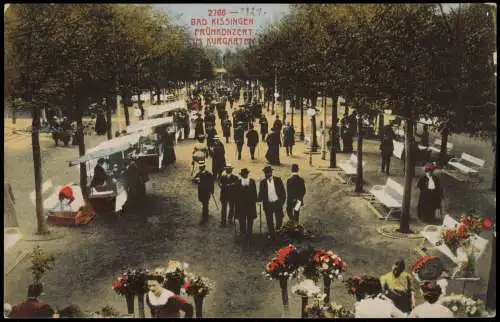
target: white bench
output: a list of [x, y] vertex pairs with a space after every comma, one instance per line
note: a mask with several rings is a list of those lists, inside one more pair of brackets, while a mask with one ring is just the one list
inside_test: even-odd
[[[442, 140], [440, 139], [436, 139], [433, 144], [433, 145], [428, 148], [430, 150], [434, 152], [439, 153], [441, 152], [441, 146]], [[447, 153], [450, 153], [453, 149], [453, 144], [449, 142], [447, 142]]]
[[378, 185], [373, 186], [370, 192], [378, 202], [390, 209], [385, 217], [386, 221], [394, 211], [401, 211], [402, 207], [402, 202], [404, 190], [402, 186], [391, 178], [388, 178], [386, 184], [382, 186]]
[[[351, 154], [349, 159], [347, 160], [341, 160], [338, 165], [343, 171], [344, 176], [345, 174], [346, 183], [352, 183], [352, 177], [356, 176], [357, 174], [357, 169], [358, 159], [356, 154]], [[363, 161], [361, 165], [365, 166], [366, 161]]]
[[480, 168], [484, 168], [485, 161], [481, 159], [475, 157], [466, 153], [462, 153], [460, 158], [452, 158], [447, 164], [457, 169], [466, 174], [473, 175], [477, 174]]
[[[441, 242], [442, 239], [441, 234], [443, 230], [448, 229], [455, 229], [458, 223], [455, 219], [448, 215], [446, 215], [441, 226], [435, 225], [428, 225], [424, 227], [420, 233], [424, 238], [420, 244], [420, 248], [422, 248], [427, 240], [431, 245], [449, 258], [457, 265], [461, 265], [461, 259], [459, 255], [455, 255], [447, 245], [443, 243], [436, 245], [436, 243]], [[472, 234], [470, 238], [472, 244], [475, 250], [475, 259], [477, 260], [484, 254], [488, 244], [488, 240], [481, 237], [476, 234]]]

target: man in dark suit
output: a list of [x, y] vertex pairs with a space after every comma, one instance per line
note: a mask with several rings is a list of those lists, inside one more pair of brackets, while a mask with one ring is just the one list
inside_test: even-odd
[[241, 160], [241, 155], [242, 149], [244, 142], [244, 131], [243, 122], [239, 121], [238, 124], [239, 125], [235, 128], [234, 135], [234, 139], [237, 146], [238, 156], [238, 160]]
[[195, 181], [198, 181], [198, 199], [202, 204], [202, 219], [200, 225], [205, 224], [208, 220], [209, 215], [208, 213], [210, 197], [213, 193], [214, 189], [214, 180], [212, 174], [205, 169], [205, 161], [203, 160], [199, 162], [199, 167], [200, 171], [194, 178]]
[[287, 206], [286, 208], [288, 217], [296, 222], [299, 222], [299, 217], [300, 209], [303, 205], [303, 199], [306, 192], [305, 183], [304, 179], [298, 175], [299, 168], [298, 164], [293, 164], [291, 169], [292, 173], [291, 177], [287, 181]]
[[249, 170], [246, 168], [242, 168], [240, 172], [241, 179], [238, 182], [236, 197], [236, 218], [238, 219], [240, 226], [240, 233], [247, 242], [247, 246], [250, 246], [251, 238], [253, 231], [253, 222], [257, 215], [256, 209], [257, 197], [257, 190], [255, 181], [249, 177]]
[[225, 168], [226, 172], [225, 174], [220, 176], [218, 180], [218, 184], [220, 188], [221, 214], [221, 221], [220, 226], [223, 227], [226, 225], [227, 215], [227, 209], [229, 206], [229, 223], [232, 224], [235, 214], [235, 190], [239, 180], [237, 176], [232, 173], [233, 168], [230, 164], [226, 164]]
[[247, 141], [247, 146], [248, 146], [250, 150], [251, 158], [253, 160], [255, 159], [254, 155], [255, 153], [255, 149], [259, 141], [259, 136], [257, 132], [254, 128], [253, 124], [250, 124], [250, 129], [247, 133], [246, 135]]
[[283, 212], [283, 208], [286, 198], [286, 193], [284, 185], [281, 178], [272, 175], [272, 166], [266, 166], [263, 170], [265, 175], [265, 179], [261, 180], [259, 189], [258, 202], [262, 202], [266, 218], [269, 234], [270, 232], [270, 237], [274, 239], [276, 235], [273, 219], [273, 213], [276, 220], [276, 230], [281, 227], [284, 215]]

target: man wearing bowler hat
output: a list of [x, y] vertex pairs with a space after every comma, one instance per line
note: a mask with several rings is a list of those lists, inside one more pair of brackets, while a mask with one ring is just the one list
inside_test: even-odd
[[227, 209], [229, 206], [229, 223], [231, 224], [233, 221], [235, 213], [235, 192], [239, 180], [237, 176], [232, 173], [233, 168], [230, 164], [226, 164], [225, 169], [225, 174], [220, 176], [218, 180], [218, 184], [220, 188], [221, 214], [221, 221], [220, 226], [223, 227], [226, 225], [227, 215]]
[[237, 186], [236, 195], [236, 218], [238, 219], [240, 227], [240, 234], [247, 240], [247, 246], [250, 246], [251, 238], [253, 231], [253, 222], [257, 215], [256, 211], [257, 195], [257, 190], [255, 181], [249, 177], [249, 171], [246, 167], [240, 170], [240, 179]]
[[262, 202], [266, 218], [270, 238], [276, 238], [276, 234], [273, 219], [274, 214], [276, 221], [276, 230], [281, 227], [284, 215], [283, 212], [283, 208], [286, 198], [286, 191], [282, 179], [271, 174], [273, 170], [271, 166], [266, 166], [263, 170], [266, 179], [261, 180], [259, 189], [258, 202]]
[[201, 160], [199, 163], [199, 168], [200, 170], [193, 179], [198, 182], [198, 199], [202, 204], [202, 219], [200, 225], [204, 224], [208, 221], [209, 213], [208, 214], [210, 197], [213, 193], [214, 189], [214, 182], [213, 177], [211, 173], [205, 169], [205, 160]]
[[291, 177], [287, 181], [287, 204], [286, 208], [288, 217], [296, 222], [300, 221], [299, 220], [299, 215], [300, 209], [303, 204], [303, 199], [306, 192], [305, 183], [303, 178], [298, 175], [299, 168], [298, 164], [293, 164], [291, 169], [292, 173]]

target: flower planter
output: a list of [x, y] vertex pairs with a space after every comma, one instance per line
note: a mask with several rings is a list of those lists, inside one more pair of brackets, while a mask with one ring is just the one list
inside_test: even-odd
[[301, 314], [301, 318], [307, 318], [308, 316], [308, 314], [306, 312], [306, 308], [308, 304], [308, 297], [306, 296], [302, 296]]
[[128, 314], [134, 314], [134, 299], [135, 295], [132, 293], [129, 293], [125, 294], [125, 296], [126, 301], [127, 309]]
[[203, 303], [204, 297], [196, 296], [194, 297], [195, 307], [196, 318], [202, 318], [203, 316]]
[[280, 286], [282, 299], [283, 304], [285, 307], [288, 306], [288, 287], [287, 289], [288, 282], [287, 284], [288, 280], [287, 278], [283, 278], [279, 279]]
[[324, 291], [325, 295], [324, 302], [326, 304], [330, 303], [330, 292], [332, 280], [330, 277], [325, 275], [326, 276], [323, 276], [324, 287]]
[[145, 318], [145, 307], [144, 302], [145, 304], [144, 297], [144, 293], [141, 293], [137, 294], [138, 303], [139, 317], [140, 318]]

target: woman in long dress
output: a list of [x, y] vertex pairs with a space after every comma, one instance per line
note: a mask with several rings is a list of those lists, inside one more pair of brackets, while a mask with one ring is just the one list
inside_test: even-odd
[[441, 210], [441, 203], [443, 196], [443, 190], [439, 178], [432, 172], [436, 169], [436, 165], [432, 163], [429, 163], [424, 166], [425, 175], [420, 178], [417, 185], [420, 190], [420, 194], [418, 202], [418, 216], [422, 221], [427, 222], [435, 222], [437, 219], [435, 215], [436, 210]]
[[405, 272], [405, 264], [403, 259], [398, 259], [393, 266], [391, 272], [381, 276], [380, 281], [383, 290], [386, 296], [392, 300], [397, 308], [403, 312], [409, 313], [414, 305], [415, 301], [415, 297], [413, 289], [413, 284], [412, 277], [409, 273]]
[[174, 141], [172, 137], [172, 133], [168, 132], [170, 131], [165, 131], [162, 136], [162, 141], [164, 154], [163, 159], [162, 166], [164, 167], [167, 165], [175, 163], [176, 159], [176, 157], [174, 147]]
[[280, 165], [279, 150], [279, 148], [281, 144], [280, 139], [280, 135], [276, 128], [272, 128], [271, 130], [272, 132], [267, 136], [266, 141], [268, 146], [268, 150], [266, 153], [266, 158], [270, 164], [275, 165]]

